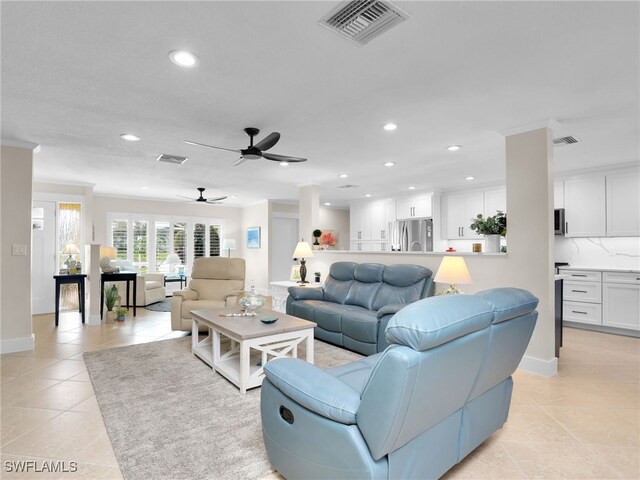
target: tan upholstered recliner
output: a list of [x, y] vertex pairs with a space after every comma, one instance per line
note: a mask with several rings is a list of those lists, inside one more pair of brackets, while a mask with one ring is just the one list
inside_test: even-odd
[[190, 282], [187, 289], [173, 293], [171, 316], [172, 330], [191, 331], [192, 324], [191, 310], [212, 309], [235, 305], [237, 298], [244, 290], [245, 278], [245, 260], [240, 258], [208, 257], [200, 257], [195, 260]]

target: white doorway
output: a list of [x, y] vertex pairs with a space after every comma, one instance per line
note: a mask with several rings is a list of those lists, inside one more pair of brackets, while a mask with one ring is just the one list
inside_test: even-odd
[[55, 283], [53, 277], [56, 271], [56, 202], [50, 201], [33, 201], [32, 228], [32, 314], [54, 313], [55, 307]]
[[284, 281], [289, 280], [293, 263], [292, 255], [297, 244], [298, 228], [298, 219], [290, 217], [279, 217], [274, 216], [272, 220], [272, 226], [273, 234], [271, 239], [272, 243], [270, 263], [271, 281]]

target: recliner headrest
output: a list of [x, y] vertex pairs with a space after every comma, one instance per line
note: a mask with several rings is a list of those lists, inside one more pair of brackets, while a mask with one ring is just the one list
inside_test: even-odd
[[361, 282], [368, 283], [383, 282], [383, 273], [386, 267], [382, 264], [374, 263], [365, 263], [357, 265], [354, 270], [354, 279]]
[[493, 323], [496, 324], [528, 313], [536, 309], [540, 300], [527, 290], [511, 287], [507, 288], [495, 288], [482, 291], [474, 295], [483, 299], [493, 307], [494, 311], [494, 316]]
[[336, 262], [331, 265], [329, 275], [337, 280], [343, 281], [354, 280], [354, 270], [358, 264], [354, 262]]
[[432, 271], [428, 268], [417, 265], [406, 264], [396, 264], [386, 266], [383, 277], [385, 283], [399, 287], [407, 287], [415, 284], [426, 278], [432, 276]]
[[191, 276], [194, 279], [238, 280], [245, 280], [245, 260], [241, 258], [209, 257], [200, 257], [195, 259], [193, 269]]

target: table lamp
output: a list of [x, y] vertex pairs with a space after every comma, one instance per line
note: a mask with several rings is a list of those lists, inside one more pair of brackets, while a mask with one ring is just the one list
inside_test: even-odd
[[112, 267], [109, 261], [117, 259], [117, 249], [114, 247], [100, 246], [100, 266], [103, 273], [115, 273], [119, 271], [119, 267]]
[[223, 251], [224, 249], [228, 250], [228, 257], [230, 257], [230, 250], [232, 249], [236, 249], [236, 244], [235, 239], [223, 239], [222, 246]]
[[456, 284], [468, 284], [473, 283], [465, 262], [462, 256], [444, 256], [438, 270], [434, 278], [434, 281], [440, 283], [446, 283], [450, 284], [449, 288], [439, 291], [437, 295], [456, 294], [463, 294], [456, 286]]
[[64, 248], [62, 252], [62, 254], [68, 254], [69, 256], [65, 262], [63, 263], [68, 267], [66, 268], [70, 268], [73, 266], [75, 266], [76, 262], [73, 258], [72, 255], [76, 255], [81, 253], [80, 252], [78, 248], [75, 244], [71, 243], [68, 243]]
[[297, 282], [301, 284], [310, 283], [306, 281], [306, 275], [307, 271], [306, 266], [306, 258], [310, 258], [314, 256], [311, 248], [309, 244], [303, 240], [297, 244], [297, 245], [292, 256], [293, 260], [300, 259], [300, 280], [301, 281]]
[[170, 270], [169, 273], [173, 275], [174, 271], [175, 265], [179, 265], [182, 262], [179, 256], [175, 253], [172, 253], [167, 256], [165, 263], [169, 265]]

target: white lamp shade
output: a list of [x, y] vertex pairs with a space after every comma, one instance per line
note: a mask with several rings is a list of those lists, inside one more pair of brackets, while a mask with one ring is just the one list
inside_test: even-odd
[[236, 243], [235, 239], [223, 239], [222, 243], [222, 247], [221, 247], [223, 250], [236, 249]]
[[463, 257], [455, 256], [445, 256], [442, 261], [434, 278], [435, 282], [450, 284], [454, 285], [459, 284], [468, 284], [473, 283], [465, 262]]
[[291, 258], [310, 258], [314, 256], [311, 248], [309, 244], [304, 241], [300, 241], [297, 245]]
[[172, 253], [167, 256], [165, 263], [171, 265], [180, 264], [181, 260], [179, 256], [175, 253]]
[[100, 258], [102, 258], [106, 257], [114, 261], [117, 257], [117, 251], [115, 247], [100, 246]]
[[80, 254], [80, 252], [78, 248], [75, 244], [71, 243], [69, 243], [64, 247], [63, 254], [67, 254], [71, 255]]

